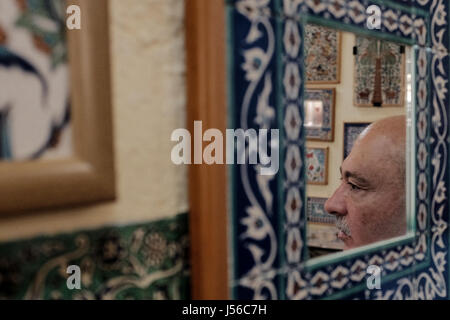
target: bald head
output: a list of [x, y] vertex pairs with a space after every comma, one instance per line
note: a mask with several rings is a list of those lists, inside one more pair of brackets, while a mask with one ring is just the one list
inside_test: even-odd
[[368, 126], [360, 135], [356, 141], [354, 147], [357, 148], [372, 149], [371, 153], [376, 152], [378, 155], [381, 161], [386, 161], [386, 163], [392, 163], [398, 171], [399, 175], [395, 176], [399, 179], [395, 182], [403, 184], [405, 183], [405, 177], [406, 165], [405, 161], [406, 139], [406, 117], [402, 115], [385, 118], [377, 121]]
[[360, 136], [358, 140], [362, 139], [367, 136], [384, 136], [391, 140], [397, 144], [405, 144], [406, 122], [406, 118], [403, 114], [399, 116], [394, 116], [386, 118], [376, 121], [367, 127]]

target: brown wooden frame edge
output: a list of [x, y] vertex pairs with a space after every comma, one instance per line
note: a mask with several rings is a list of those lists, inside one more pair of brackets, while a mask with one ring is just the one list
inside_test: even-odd
[[[226, 165], [202, 165], [189, 165], [189, 214], [191, 269], [191, 289], [193, 299], [229, 299], [228, 274], [227, 226], [227, 182]], [[187, 90], [188, 94], [187, 115], [187, 129], [193, 133], [193, 120], [202, 120], [203, 130], [210, 128], [216, 128], [225, 133], [227, 114], [226, 91], [226, 79], [225, 0], [187, 0], [185, 5], [186, 25], [187, 71]]]

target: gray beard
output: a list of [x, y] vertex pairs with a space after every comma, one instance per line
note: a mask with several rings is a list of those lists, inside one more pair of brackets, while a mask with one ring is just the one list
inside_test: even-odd
[[350, 228], [349, 227], [345, 216], [340, 216], [336, 217], [336, 224], [335, 224], [338, 230], [343, 232], [344, 233], [348, 236], [351, 236]]

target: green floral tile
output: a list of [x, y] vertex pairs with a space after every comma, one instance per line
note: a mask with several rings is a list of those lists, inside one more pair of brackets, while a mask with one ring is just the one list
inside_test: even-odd
[[[187, 214], [180, 214], [174, 218], [130, 226], [105, 228], [98, 230], [79, 232], [50, 237], [42, 237], [10, 243], [0, 244], [0, 299], [189, 299], [188, 223]], [[70, 265], [78, 265], [81, 271], [81, 289], [70, 290], [67, 285], [68, 274], [66, 269]]]

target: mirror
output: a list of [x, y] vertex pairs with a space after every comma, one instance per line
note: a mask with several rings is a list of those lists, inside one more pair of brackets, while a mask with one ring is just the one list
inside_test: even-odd
[[411, 121], [412, 113], [413, 69], [412, 64], [414, 51], [412, 47], [403, 44], [332, 29], [308, 23], [305, 27], [305, 76], [306, 80], [304, 106], [304, 129], [306, 141], [305, 159], [307, 234], [308, 253], [311, 258], [361, 247], [405, 235], [411, 231], [410, 223], [411, 219], [407, 214], [414, 198], [409, 196], [411, 190], [405, 186], [412, 184], [409, 180], [414, 176], [410, 159], [415, 157], [410, 141], [413, 136]]

